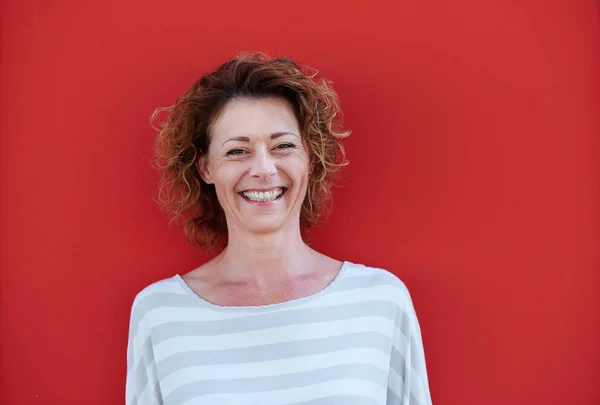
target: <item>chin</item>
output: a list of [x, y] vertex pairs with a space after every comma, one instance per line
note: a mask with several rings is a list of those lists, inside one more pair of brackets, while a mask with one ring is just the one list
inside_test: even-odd
[[285, 222], [278, 219], [256, 218], [246, 224], [246, 228], [253, 234], [266, 234], [275, 233], [284, 229]]

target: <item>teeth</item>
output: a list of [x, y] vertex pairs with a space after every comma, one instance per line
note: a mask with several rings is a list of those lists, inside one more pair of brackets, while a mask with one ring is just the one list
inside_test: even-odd
[[244, 196], [246, 196], [249, 200], [256, 201], [269, 201], [276, 200], [282, 194], [283, 190], [280, 188], [274, 190], [265, 192], [243, 192]]

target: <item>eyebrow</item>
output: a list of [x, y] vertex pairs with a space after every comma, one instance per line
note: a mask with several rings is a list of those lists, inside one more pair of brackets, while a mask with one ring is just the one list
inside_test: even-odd
[[[241, 136], [236, 136], [238, 137], [233, 137], [226, 140], [222, 143], [222, 146], [226, 143], [230, 141], [250, 142], [250, 138], [249, 137]], [[275, 139], [285, 135], [291, 135], [295, 136], [298, 138], [300, 137], [296, 134], [292, 132], [276, 132], [270, 135], [270, 139]]]

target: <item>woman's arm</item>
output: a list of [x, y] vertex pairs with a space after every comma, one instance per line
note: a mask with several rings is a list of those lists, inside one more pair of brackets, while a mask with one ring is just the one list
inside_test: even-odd
[[432, 405], [430, 393], [420, 327], [409, 292], [403, 284], [401, 290], [401, 298], [396, 312], [394, 340], [391, 359], [387, 405]]
[[136, 297], [131, 312], [127, 354], [126, 402], [126, 405], [161, 405], [163, 404], [154, 357], [152, 338], [143, 312], [140, 308], [139, 301]]

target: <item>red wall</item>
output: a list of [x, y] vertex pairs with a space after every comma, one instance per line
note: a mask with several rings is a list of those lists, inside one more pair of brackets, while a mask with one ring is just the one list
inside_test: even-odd
[[436, 405], [600, 404], [600, 204], [599, 169], [600, 46], [598, 2], [589, 0], [486, 0], [366, 2], [195, 1], [153, 2], [138, 0], [106, 1], [4, 1], [0, 7], [0, 160], [1, 404], [116, 405], [124, 401], [125, 351], [129, 310], [134, 294], [149, 282], [194, 268], [206, 257], [188, 246], [179, 230], [170, 231], [151, 198], [157, 178], [148, 163], [154, 135], [147, 122], [154, 107], [168, 105], [202, 73], [243, 49], [281, 53], [314, 66], [337, 84], [349, 127], [355, 131], [346, 144], [351, 162], [329, 223], [314, 232], [314, 246], [338, 258], [388, 268], [403, 278], [412, 292], [423, 329], [433, 399]]

